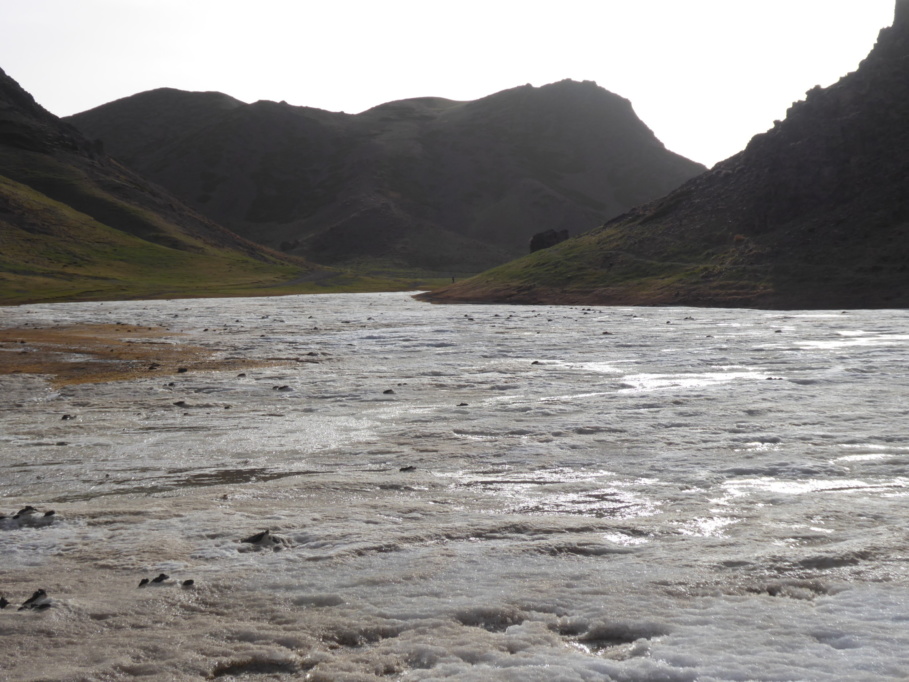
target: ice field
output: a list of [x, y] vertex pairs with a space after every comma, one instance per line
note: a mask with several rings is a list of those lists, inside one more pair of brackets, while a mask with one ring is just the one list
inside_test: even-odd
[[[0, 612], [0, 680], [236, 679], [573, 681], [854, 680], [908, 679], [909, 668], [909, 311], [769, 311], [668, 308], [437, 306], [414, 301], [407, 293], [59, 304], [0, 308], [0, 328], [125, 323], [165, 329], [156, 344], [202, 347], [218, 358], [269, 361], [246, 369], [214, 370], [60, 386], [33, 373], [0, 375], [0, 575], [0, 592], [11, 603]], [[11, 517], [27, 505], [56, 512], [44, 522], [19, 523]], [[241, 541], [265, 529], [287, 542], [274, 548]], [[18, 609], [38, 589], [46, 590], [48, 608]], [[141, 588], [138, 581], [163, 573], [170, 578]], [[26, 343], [2, 353], [33, 352]]]

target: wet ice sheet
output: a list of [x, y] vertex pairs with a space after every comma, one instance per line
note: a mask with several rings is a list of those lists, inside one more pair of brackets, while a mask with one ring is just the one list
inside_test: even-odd
[[[901, 679], [909, 667], [906, 507], [909, 467], [907, 356], [909, 317], [902, 311], [795, 314], [724, 310], [431, 306], [393, 295], [76, 304], [2, 309], [2, 325], [125, 322], [170, 328], [191, 342], [230, 356], [316, 360], [248, 371], [195, 373], [138, 381], [54, 388], [38, 376], [0, 377], [0, 501], [6, 514], [26, 504], [58, 510], [54, 526], [0, 532], [0, 589], [16, 605], [40, 587], [55, 600], [46, 612], [0, 611], [0, 667], [14, 679], [241, 676], [371, 679]], [[293, 544], [282, 552], [252, 552], [238, 540], [266, 527]], [[161, 572], [196, 583], [137, 589], [138, 580]], [[28, 655], [35, 637], [46, 643], [40, 662]]]

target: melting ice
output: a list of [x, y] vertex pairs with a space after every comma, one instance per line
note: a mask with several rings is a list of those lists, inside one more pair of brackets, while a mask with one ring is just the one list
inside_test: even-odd
[[[0, 513], [11, 514], [27, 505], [56, 511], [52, 525], [0, 528], [0, 591], [11, 604], [0, 612], [0, 676], [5, 680], [147, 679], [476, 680], [903, 680], [909, 670], [909, 316], [904, 310], [793, 314], [744, 310], [435, 306], [416, 302], [404, 294], [39, 305], [2, 309], [1, 326], [109, 323], [113, 319], [170, 329], [169, 343], [191, 343], [234, 358], [290, 360], [243, 371], [213, 371], [56, 387], [45, 376], [0, 376]], [[38, 589], [46, 590], [50, 608], [16, 610]], [[266, 530], [282, 540], [265, 547], [240, 541]], [[168, 575], [139, 589], [140, 579]]]

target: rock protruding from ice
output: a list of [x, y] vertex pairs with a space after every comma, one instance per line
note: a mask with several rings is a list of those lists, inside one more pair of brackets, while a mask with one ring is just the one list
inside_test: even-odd
[[54, 510], [50, 510], [42, 512], [29, 504], [10, 517], [4, 515], [0, 515], [0, 530], [14, 530], [26, 527], [37, 528], [51, 525], [56, 520], [56, 514]]
[[44, 589], [39, 589], [33, 593], [31, 597], [24, 602], [19, 608], [18, 611], [29, 610], [43, 610], [51, 607], [51, 601]]
[[249, 545], [249, 548], [241, 548], [241, 551], [258, 551], [270, 549], [274, 551], [279, 551], [291, 547], [291, 542], [286, 538], [272, 533], [268, 529], [245, 538], [241, 542]]

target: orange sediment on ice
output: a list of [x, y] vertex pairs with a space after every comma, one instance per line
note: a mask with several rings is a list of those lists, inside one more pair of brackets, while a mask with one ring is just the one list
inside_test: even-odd
[[162, 327], [116, 324], [82, 324], [41, 328], [23, 327], [0, 329], [0, 375], [21, 374], [46, 374], [54, 385], [95, 383], [174, 375], [186, 372], [232, 370], [289, 364], [291, 360], [282, 358], [250, 359], [224, 356], [216, 349], [193, 345], [179, 332]]

